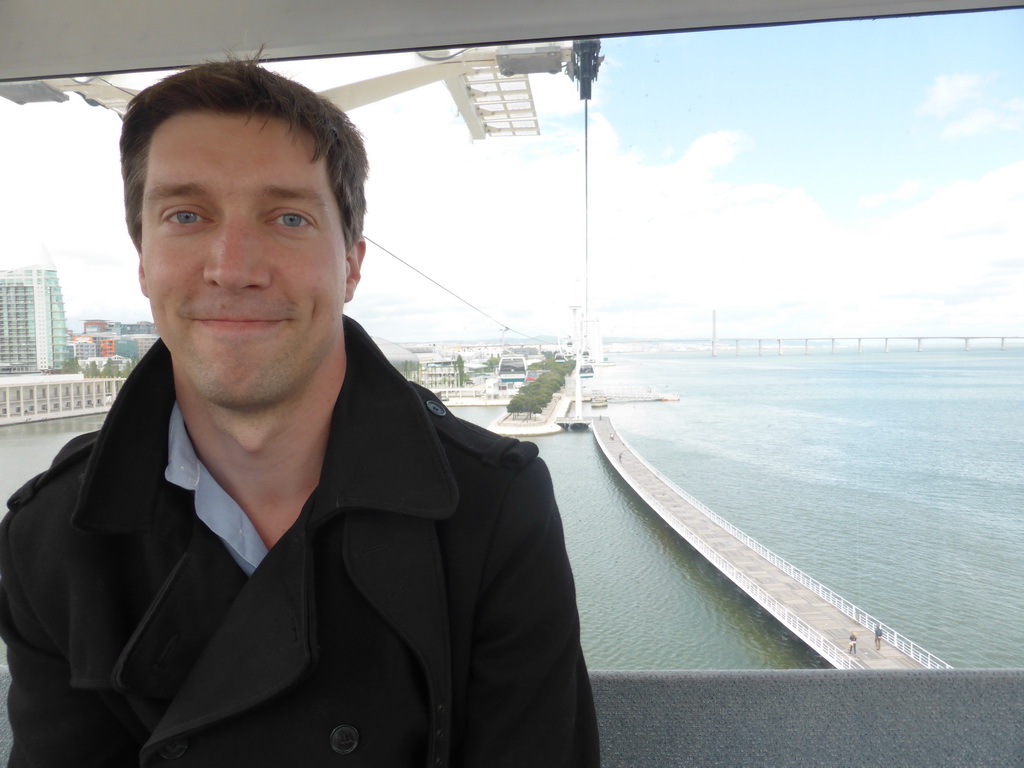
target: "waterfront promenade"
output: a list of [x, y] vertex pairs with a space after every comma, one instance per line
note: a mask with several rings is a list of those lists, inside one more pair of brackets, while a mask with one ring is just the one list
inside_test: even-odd
[[[851, 669], [896, 669], [945, 668], [949, 666], [883, 623], [861, 610], [780, 558], [716, 515], [665, 478], [616, 433], [611, 418], [591, 419], [591, 427], [599, 446], [609, 463], [646, 503], [700, 553], [791, 631], [835, 667]], [[882, 625], [884, 639], [879, 651], [874, 648], [874, 628]], [[850, 655], [848, 645], [851, 632], [858, 634], [857, 655]]]
[[124, 383], [124, 377], [86, 379], [81, 374], [57, 375], [13, 375], [0, 377], [0, 426], [107, 413]]

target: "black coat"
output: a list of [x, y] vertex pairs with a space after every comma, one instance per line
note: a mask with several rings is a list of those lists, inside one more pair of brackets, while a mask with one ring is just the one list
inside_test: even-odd
[[490, 434], [453, 417], [430, 394], [403, 381], [356, 323], [346, 320], [348, 372], [337, 404], [320, 484], [298, 519], [248, 580], [213, 533], [195, 516], [190, 495], [162, 479], [167, 459], [167, 425], [174, 398], [168, 351], [157, 346], [130, 377], [100, 432], [72, 440], [47, 471], [16, 493], [0, 530], [0, 626], [13, 676], [8, 709], [16, 738], [10, 766], [119, 768], [174, 759], [179, 766], [327, 766], [511, 768], [598, 765], [596, 723], [581, 650], [574, 590], [548, 473], [532, 445]]

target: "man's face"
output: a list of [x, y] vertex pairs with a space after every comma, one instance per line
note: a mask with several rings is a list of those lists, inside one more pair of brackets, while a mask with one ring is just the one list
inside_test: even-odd
[[161, 125], [153, 135], [148, 158], [142, 213], [140, 280], [143, 292], [150, 300], [156, 325], [172, 356], [179, 399], [191, 395], [234, 410], [258, 410], [298, 399], [318, 384], [340, 383], [344, 368], [343, 305], [351, 299], [359, 279], [365, 244], [362, 240], [346, 251], [339, 210], [328, 180], [324, 160], [312, 164], [312, 140], [304, 134], [292, 135], [284, 121], [200, 112], [178, 114]]

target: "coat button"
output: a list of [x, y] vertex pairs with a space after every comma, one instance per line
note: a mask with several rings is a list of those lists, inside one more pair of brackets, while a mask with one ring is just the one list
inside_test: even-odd
[[176, 759], [184, 755], [188, 748], [188, 739], [183, 737], [166, 743], [159, 749], [159, 755], [163, 758], [169, 760]]
[[437, 402], [438, 401], [430, 400], [426, 402], [426, 407], [433, 413], [438, 416], [444, 416], [447, 412], [444, 406]]
[[359, 734], [357, 729], [350, 725], [338, 725], [332, 732], [330, 736], [330, 743], [333, 750], [339, 754], [348, 754], [354, 751], [358, 745], [359, 739]]

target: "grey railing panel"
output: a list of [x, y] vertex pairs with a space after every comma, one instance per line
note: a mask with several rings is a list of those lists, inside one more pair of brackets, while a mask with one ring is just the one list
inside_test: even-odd
[[685, 766], [736, 768], [844, 766], [899, 768], [971, 768], [1024, 766], [1024, 670], [924, 670], [890, 671], [793, 670], [789, 671], [665, 672], [596, 672], [592, 675], [602, 740], [603, 768], [678, 768]]
[[[844, 766], [899, 768], [1018, 768], [1024, 764], [1024, 670], [960, 670], [872, 671], [797, 670], [793, 671], [657, 672], [595, 672], [591, 674], [601, 733], [603, 768], [765, 768], [808, 768]], [[8, 670], [0, 665], [0, 764], [6, 765], [12, 743], [6, 716]]]
[[3, 663], [0, 667], [0, 715], [0, 760], [0, 764], [7, 766], [13, 740], [7, 716], [7, 700], [10, 683], [10, 677], [8, 667]]

